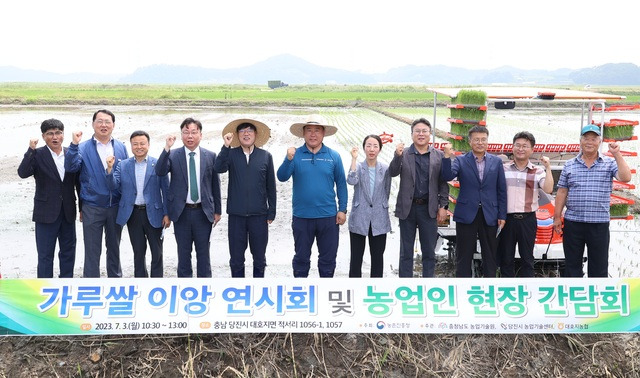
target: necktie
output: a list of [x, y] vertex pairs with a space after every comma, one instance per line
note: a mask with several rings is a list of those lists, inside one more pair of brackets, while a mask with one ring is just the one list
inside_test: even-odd
[[198, 181], [196, 175], [195, 160], [194, 158], [195, 152], [190, 152], [189, 167], [190, 186], [191, 192], [191, 199], [195, 204], [198, 199]]

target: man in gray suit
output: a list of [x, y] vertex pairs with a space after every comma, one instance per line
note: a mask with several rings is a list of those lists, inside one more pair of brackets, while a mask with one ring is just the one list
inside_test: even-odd
[[422, 256], [422, 277], [433, 277], [435, 270], [435, 247], [437, 239], [437, 221], [442, 221], [446, 218], [448, 205], [448, 183], [441, 178], [441, 169], [443, 153], [430, 146], [431, 126], [428, 120], [421, 118], [414, 121], [411, 126], [413, 144], [406, 151], [402, 143], [397, 146], [394, 156], [389, 166], [389, 170], [392, 177], [400, 175], [400, 184], [397, 200], [395, 214], [399, 219], [400, 237], [399, 277], [413, 277], [413, 249], [417, 227], [419, 233]]

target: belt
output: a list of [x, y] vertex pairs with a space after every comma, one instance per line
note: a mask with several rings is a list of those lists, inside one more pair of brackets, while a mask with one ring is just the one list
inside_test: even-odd
[[508, 213], [507, 216], [509, 216], [515, 219], [523, 219], [532, 215], [536, 213], [534, 212], [525, 212], [523, 213]]
[[146, 204], [140, 205], [135, 205], [134, 203], [134, 209], [141, 210], [147, 209], [146, 208]]
[[201, 203], [197, 203], [193, 204], [189, 203], [185, 203], [185, 207], [193, 209], [201, 208]]
[[428, 200], [427, 199], [417, 198], [418, 199], [413, 199], [413, 204], [421, 205], [425, 205], [428, 204]]

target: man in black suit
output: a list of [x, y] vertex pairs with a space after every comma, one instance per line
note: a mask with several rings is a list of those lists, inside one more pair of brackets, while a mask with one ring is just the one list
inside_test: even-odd
[[36, 242], [38, 257], [37, 278], [53, 278], [53, 265], [56, 241], [59, 243], [59, 278], [72, 278], [75, 263], [76, 241], [75, 219], [76, 215], [76, 196], [74, 188], [78, 191], [79, 187], [76, 173], [65, 172], [64, 164], [65, 150], [62, 146], [64, 135], [64, 126], [62, 122], [56, 119], [49, 119], [41, 123], [41, 132], [47, 146], [36, 148], [39, 139], [30, 139], [29, 147], [18, 169], [18, 175], [22, 178], [34, 176], [36, 184], [33, 215], [32, 219], [35, 223]]
[[195, 245], [197, 264], [197, 277], [211, 277], [210, 250], [210, 244], [209, 240], [212, 228], [221, 218], [221, 201], [220, 182], [218, 174], [213, 171], [217, 154], [199, 146], [202, 136], [202, 123], [192, 118], [186, 118], [181, 125], [181, 134], [184, 147], [171, 150], [176, 138], [173, 134], [167, 137], [165, 147], [157, 161], [156, 170], [157, 175], [161, 177], [171, 173], [168, 201], [168, 211], [170, 220], [174, 222], [174, 226], [178, 256], [178, 262], [177, 273], [178, 277], [193, 277], [191, 255], [193, 245]]

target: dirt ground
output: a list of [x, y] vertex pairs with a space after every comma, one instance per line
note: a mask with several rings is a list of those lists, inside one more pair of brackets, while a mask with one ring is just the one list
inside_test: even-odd
[[351, 334], [233, 334], [211, 335], [66, 337], [0, 337], [0, 377], [374, 377], [638, 377], [640, 373], [640, 337], [636, 334], [594, 335], [463, 335]]

